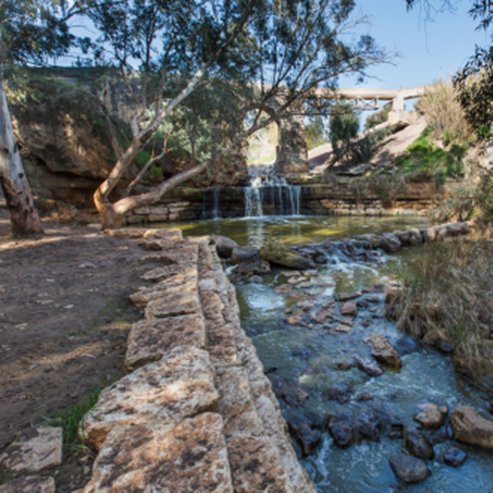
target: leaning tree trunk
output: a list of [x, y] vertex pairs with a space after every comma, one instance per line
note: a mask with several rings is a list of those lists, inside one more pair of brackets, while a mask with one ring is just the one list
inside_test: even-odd
[[10, 214], [13, 235], [17, 237], [43, 233], [43, 228], [37, 211], [34, 205], [32, 194], [23, 167], [19, 149], [15, 140], [12, 124], [2, 81], [0, 80], [0, 181]]

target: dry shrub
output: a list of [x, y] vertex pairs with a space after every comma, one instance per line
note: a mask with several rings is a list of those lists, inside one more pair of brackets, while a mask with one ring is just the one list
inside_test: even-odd
[[486, 241], [466, 242], [454, 241], [427, 245], [422, 255], [412, 263], [409, 269], [404, 292], [398, 301], [399, 305], [396, 311], [399, 315], [398, 324], [405, 331], [429, 344], [436, 344], [445, 341], [455, 344], [454, 361], [458, 370], [473, 378], [481, 386], [493, 389], [493, 242]]
[[417, 105], [418, 110], [424, 113], [433, 137], [437, 140], [441, 141], [446, 145], [453, 143], [463, 144], [468, 142], [471, 139], [472, 133], [471, 129], [466, 120], [464, 111], [460, 103], [457, 98], [457, 93], [452, 83], [449, 81], [438, 80], [432, 84]]

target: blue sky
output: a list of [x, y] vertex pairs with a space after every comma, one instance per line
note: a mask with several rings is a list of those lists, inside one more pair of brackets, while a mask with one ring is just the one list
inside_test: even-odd
[[[459, 0], [455, 1], [456, 9], [454, 13], [446, 12], [437, 14], [433, 20], [426, 21], [424, 13], [417, 7], [407, 12], [404, 0], [357, 0], [356, 13], [368, 16], [369, 24], [362, 29], [374, 37], [380, 45], [390, 51], [399, 53], [399, 57], [394, 60], [395, 65], [382, 65], [371, 68], [369, 73], [377, 79], [367, 79], [361, 86], [366, 87], [397, 88], [428, 84], [439, 78], [448, 78], [462, 65], [473, 52], [475, 44], [485, 45], [487, 41], [486, 33], [475, 30], [475, 23], [468, 15], [467, 11], [471, 3], [470, 0]], [[340, 86], [345, 87], [356, 85], [354, 77], [341, 79]]]

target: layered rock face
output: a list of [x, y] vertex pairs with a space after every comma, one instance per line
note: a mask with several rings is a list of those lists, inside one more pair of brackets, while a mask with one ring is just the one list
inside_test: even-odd
[[252, 343], [241, 328], [235, 290], [226, 277], [215, 251], [208, 238], [190, 241], [183, 239], [179, 233], [160, 230], [146, 232], [141, 244], [154, 252], [146, 256], [164, 265], [146, 273], [143, 278], [155, 284], [142, 288], [130, 297], [133, 302], [144, 309], [145, 319], [134, 324], [128, 340], [125, 364], [132, 372], [102, 392], [97, 404], [84, 418], [81, 431], [87, 442], [99, 450], [91, 480], [83, 492], [166, 491], [234, 492], [315, 492], [314, 487], [297, 459], [276, 399]]

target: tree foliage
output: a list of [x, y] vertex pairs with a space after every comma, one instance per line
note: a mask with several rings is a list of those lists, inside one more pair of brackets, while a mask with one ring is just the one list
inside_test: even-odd
[[[474, 53], [462, 69], [454, 76], [454, 84], [458, 92], [459, 101], [464, 109], [467, 120], [478, 136], [483, 139], [491, 138], [493, 121], [493, 33], [489, 33], [489, 46], [484, 47], [476, 46]], [[477, 29], [488, 30], [493, 22], [493, 0], [472, 0], [469, 14], [477, 23]], [[443, 0], [436, 2], [429, 0], [406, 0], [407, 7], [411, 8], [417, 4], [422, 5], [428, 14], [439, 9], [448, 9], [452, 7], [450, 0]]]
[[358, 135], [360, 124], [358, 115], [350, 104], [344, 103], [338, 103], [332, 108], [329, 126], [330, 138], [333, 150], [335, 160], [340, 161], [351, 157], [351, 152], [354, 142]]

